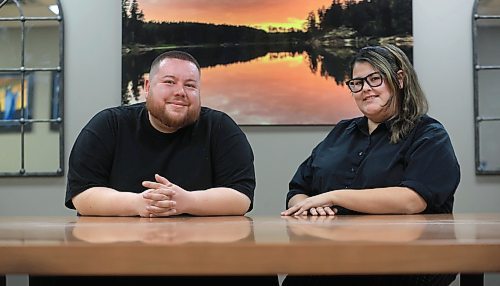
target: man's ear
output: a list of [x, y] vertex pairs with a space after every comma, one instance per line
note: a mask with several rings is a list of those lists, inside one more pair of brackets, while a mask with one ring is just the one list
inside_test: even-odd
[[150, 81], [149, 79], [145, 79], [144, 83], [145, 97], [147, 98], [149, 95], [150, 85]]
[[404, 76], [405, 76], [403, 71], [401, 70], [400, 69], [397, 73], [397, 77], [400, 90], [401, 89], [403, 89], [404, 85]]

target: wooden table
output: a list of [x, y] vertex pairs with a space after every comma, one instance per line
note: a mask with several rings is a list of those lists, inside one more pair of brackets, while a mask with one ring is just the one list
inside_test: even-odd
[[469, 273], [500, 272], [500, 214], [457, 214], [453, 215], [413, 215], [313, 217], [178, 217], [149, 219], [141, 218], [95, 217], [0, 217], [0, 274], [69, 275], [203, 275], [207, 274], [234, 275], [272, 274], [280, 273], [299, 274], [387, 274], [410, 273]]

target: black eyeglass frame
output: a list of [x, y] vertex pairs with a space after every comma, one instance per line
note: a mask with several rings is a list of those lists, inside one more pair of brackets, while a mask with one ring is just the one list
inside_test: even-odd
[[[356, 78], [351, 79], [345, 82], [348, 87], [351, 91], [353, 93], [357, 93], [363, 90], [364, 84], [365, 82], [372, 88], [381, 86], [384, 80], [384, 76], [379, 72], [378, 71], [371, 73], [364, 77]], [[377, 74], [380, 76], [381, 80], [379, 84], [373, 85], [367, 79], [376, 74]], [[361, 80], [361, 85], [360, 89], [355, 91], [353, 90], [352, 89], [350, 83], [356, 80]]]

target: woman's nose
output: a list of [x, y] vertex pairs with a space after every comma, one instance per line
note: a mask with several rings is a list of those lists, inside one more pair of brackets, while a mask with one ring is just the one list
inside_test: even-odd
[[365, 79], [363, 83], [362, 91], [370, 91], [372, 88], [369, 84], [367, 80]]

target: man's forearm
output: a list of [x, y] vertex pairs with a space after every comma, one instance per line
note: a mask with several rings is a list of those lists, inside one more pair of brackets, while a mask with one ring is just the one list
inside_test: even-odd
[[111, 216], [135, 216], [140, 215], [141, 204], [144, 204], [144, 208], [146, 204], [141, 194], [126, 192], [120, 192], [111, 188], [99, 187], [93, 187], [75, 196], [72, 200], [77, 211], [82, 215]]
[[250, 205], [250, 199], [245, 195], [233, 189], [220, 187], [221, 188], [213, 188], [205, 190], [192, 192], [194, 198], [191, 205], [188, 206], [187, 213], [194, 215], [243, 215], [247, 212]]

